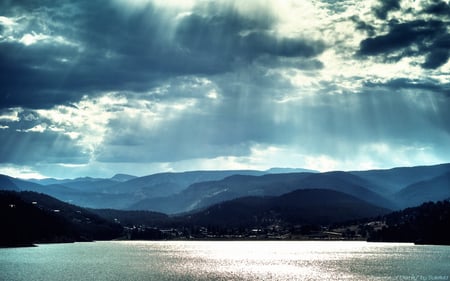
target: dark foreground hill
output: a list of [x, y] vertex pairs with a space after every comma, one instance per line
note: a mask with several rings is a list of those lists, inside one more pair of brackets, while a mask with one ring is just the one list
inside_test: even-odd
[[382, 218], [384, 227], [370, 235], [369, 240], [372, 241], [395, 242], [412, 242], [420, 244], [431, 244], [450, 245], [450, 203], [447, 199], [446, 201], [434, 202], [425, 203], [418, 207], [404, 209], [404, 210], [388, 214]]
[[1, 227], [0, 236], [0, 246], [11, 246], [30, 245], [36, 243], [63, 242], [87, 241], [98, 240], [109, 240], [118, 237], [122, 232], [122, 227], [96, 215], [82, 208], [62, 202], [49, 196], [32, 192], [24, 192], [0, 191], [0, 223]]
[[[330, 238], [331, 234], [340, 239], [353, 239], [352, 231], [358, 229], [351, 227], [355, 224], [367, 234], [360, 235], [358, 239], [368, 237], [371, 241], [412, 242], [428, 244], [450, 244], [450, 201], [425, 203], [421, 206], [387, 214], [388, 210], [375, 206], [350, 195], [330, 190], [309, 189], [295, 191], [280, 196], [264, 197], [246, 197], [220, 203], [203, 210], [180, 216], [172, 217], [163, 214], [145, 211], [89, 210], [65, 203], [46, 195], [30, 192], [0, 191], [0, 247], [11, 246], [26, 246], [35, 243], [46, 243], [120, 239], [255, 239], [251, 237], [262, 237], [266, 239], [297, 239], [299, 232], [304, 239]], [[338, 225], [351, 225], [344, 228]]]
[[170, 222], [170, 217], [166, 214], [148, 211], [129, 211], [110, 209], [89, 209], [90, 212], [97, 214], [97, 215], [110, 221], [113, 221], [120, 224], [125, 227], [131, 227], [140, 225], [153, 226], [164, 226]]
[[218, 227], [263, 227], [269, 225], [278, 225], [282, 224], [299, 225], [307, 224], [322, 225], [327, 225], [333, 223], [376, 216], [388, 213], [389, 210], [371, 204], [352, 196], [337, 191], [318, 189], [308, 189], [304, 190], [299, 190], [275, 197], [249, 197], [241, 198], [217, 204], [204, 210], [186, 217], [186, 221], [198, 225], [206, 225]]

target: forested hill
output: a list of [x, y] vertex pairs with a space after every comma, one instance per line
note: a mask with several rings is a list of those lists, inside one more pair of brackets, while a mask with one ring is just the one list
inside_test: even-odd
[[370, 241], [397, 242], [412, 242], [420, 244], [431, 244], [450, 245], [450, 200], [425, 203], [418, 207], [408, 208], [401, 211], [394, 212], [384, 216], [382, 219], [385, 225], [382, 229], [373, 233], [369, 238]]
[[272, 197], [247, 197], [235, 199], [214, 205], [206, 209], [187, 216], [184, 220], [199, 225], [209, 225], [217, 227], [246, 227], [255, 228], [264, 227], [270, 225], [301, 225], [305, 224], [314, 225], [327, 225], [332, 223], [352, 220], [376, 216], [389, 213], [389, 210], [379, 207], [373, 205], [357, 198], [344, 193], [330, 190], [320, 189], [307, 189], [303, 190], [297, 190], [280, 196]]
[[0, 236], [0, 246], [28, 246], [34, 243], [63, 242], [88, 241], [97, 240], [109, 240], [118, 237], [122, 232], [122, 227], [84, 209], [70, 204], [65, 203], [46, 195], [33, 192], [24, 192], [0, 191], [0, 223], [1, 227]]
[[[0, 247], [11, 246], [27, 246], [37, 243], [45, 243], [121, 239], [287, 239], [367, 239], [371, 241], [396, 242], [411, 242], [427, 244], [441, 244], [450, 245], [450, 202], [447, 200], [434, 203], [430, 202], [420, 206], [387, 214], [388, 210], [372, 205], [355, 197], [331, 190], [310, 189], [296, 191], [279, 196], [246, 197], [216, 204], [208, 208], [182, 215], [173, 216], [147, 211], [126, 211], [107, 209], [102, 210], [88, 209], [65, 203], [46, 195], [33, 192], [0, 191]], [[350, 235], [354, 231], [357, 235]]]

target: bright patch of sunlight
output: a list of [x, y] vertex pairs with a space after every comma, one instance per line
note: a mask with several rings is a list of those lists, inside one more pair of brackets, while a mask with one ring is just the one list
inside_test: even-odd
[[32, 179], [30, 178], [36, 179], [40, 179], [45, 178], [45, 176], [39, 173], [28, 167], [24, 166], [22, 166], [18, 167], [10, 165], [12, 166], [0, 166], [0, 174], [2, 174], [17, 178], [26, 179]]
[[21, 43], [27, 46], [37, 43], [37, 42], [45, 40], [49, 38], [50, 37], [46, 35], [41, 33], [38, 34], [34, 32], [26, 34], [18, 41]]
[[23, 110], [22, 108], [11, 108], [4, 111], [6, 112], [0, 113], [0, 122], [16, 122], [20, 121], [20, 119], [19, 114], [24, 111]]
[[43, 123], [39, 124], [29, 129], [22, 130], [18, 130], [16, 131], [23, 132], [33, 132], [42, 133], [46, 131], [48, 126], [46, 123]]
[[128, 102], [125, 98], [113, 93], [106, 93], [105, 95], [92, 99], [85, 97], [79, 102], [75, 103], [71, 106], [61, 105], [56, 106], [50, 109], [40, 109], [35, 111], [41, 120], [46, 120], [46, 126], [38, 125], [28, 131], [37, 131], [41, 132], [48, 130], [66, 135], [73, 139], [77, 139], [79, 143], [82, 147], [86, 148], [88, 152], [93, 153], [98, 145], [103, 141], [103, 138], [108, 128], [107, 124], [114, 116], [116, 112], [122, 110], [122, 107]]
[[123, 5], [132, 9], [141, 9], [149, 5], [153, 4], [157, 6], [167, 7], [171, 8], [180, 9], [185, 9], [193, 7], [198, 1], [192, 0], [115, 0], [115, 2], [121, 5]]

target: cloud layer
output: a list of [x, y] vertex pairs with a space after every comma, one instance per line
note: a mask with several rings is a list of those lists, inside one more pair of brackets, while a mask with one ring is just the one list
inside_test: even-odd
[[82, 175], [107, 176], [117, 172], [144, 174], [164, 170], [249, 168], [263, 169], [273, 166], [294, 166], [318, 169], [355, 169], [450, 162], [450, 111], [450, 29], [450, 7], [448, 1], [361, 1], [350, 2], [314, 1], [306, 3], [295, 1], [175, 1], [51, 1], [5, 1], [0, 6], [0, 172], [66, 177]]

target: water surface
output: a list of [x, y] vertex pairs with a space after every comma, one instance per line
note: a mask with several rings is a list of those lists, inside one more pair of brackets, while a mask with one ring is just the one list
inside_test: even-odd
[[410, 244], [323, 241], [317, 242], [309, 242], [278, 241], [274, 242], [244, 241], [169, 241], [159, 242], [137, 241], [121, 241], [119, 242], [107, 242], [40, 245], [34, 248], [22, 248], [0, 249], [0, 280], [43, 280], [47, 281], [58, 280], [156, 280], [160, 281], [171, 280], [450, 280], [450, 247], [442, 246], [417, 246]]

